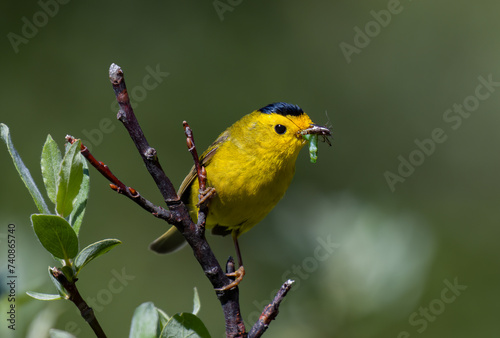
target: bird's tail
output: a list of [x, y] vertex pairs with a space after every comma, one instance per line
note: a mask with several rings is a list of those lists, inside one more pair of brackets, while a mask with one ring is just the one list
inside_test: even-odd
[[155, 240], [150, 244], [149, 248], [157, 253], [161, 254], [165, 254], [174, 252], [182, 248], [186, 243], [185, 239], [175, 226], [173, 226], [161, 236]]

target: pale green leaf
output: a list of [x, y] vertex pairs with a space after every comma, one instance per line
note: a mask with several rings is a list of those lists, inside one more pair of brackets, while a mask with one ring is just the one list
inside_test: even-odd
[[69, 221], [78, 237], [80, 228], [85, 212], [87, 202], [89, 193], [90, 183], [88, 165], [86, 161], [83, 161], [83, 177], [79, 193], [76, 197], [73, 202], [73, 209], [70, 215]]
[[146, 302], [137, 307], [133, 315], [129, 338], [155, 338], [158, 336], [159, 320], [159, 315], [153, 303], [151, 302]]
[[56, 209], [58, 214], [63, 217], [66, 217], [70, 215], [73, 209], [73, 202], [80, 190], [83, 179], [83, 158], [80, 152], [81, 145], [81, 141], [77, 141], [69, 147], [62, 161], [58, 179], [58, 183], [56, 203]]
[[40, 300], [46, 301], [59, 300], [64, 298], [61, 295], [57, 294], [48, 294], [31, 291], [27, 291], [26, 294], [35, 299]]
[[60, 151], [56, 143], [50, 135], [48, 135], [42, 151], [41, 162], [41, 167], [43, 180], [47, 191], [47, 194], [51, 201], [56, 204], [57, 185], [58, 177], [61, 165], [62, 160], [62, 156]]
[[119, 244], [121, 244], [121, 241], [117, 239], [105, 239], [91, 244], [82, 250], [77, 256], [75, 260], [76, 273], [78, 274], [83, 267], [91, 261], [101, 255], [107, 252]]
[[193, 309], [192, 313], [195, 315], [196, 315], [199, 313], [201, 306], [199, 295], [196, 287], [194, 287], [193, 307]]
[[9, 152], [12, 158], [14, 165], [18, 172], [22, 180], [27, 188], [33, 199], [40, 213], [50, 214], [50, 212], [43, 197], [35, 183], [28, 169], [24, 164], [20, 156], [14, 147], [10, 136], [10, 132], [8, 126], [0, 122], [0, 136], [7, 146]]

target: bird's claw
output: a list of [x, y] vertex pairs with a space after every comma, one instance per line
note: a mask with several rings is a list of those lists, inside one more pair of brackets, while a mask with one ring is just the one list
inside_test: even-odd
[[243, 266], [240, 266], [236, 271], [231, 273], [227, 273], [226, 276], [231, 277], [235, 277], [235, 280], [229, 284], [221, 288], [215, 290], [218, 291], [226, 291], [231, 289], [239, 285], [239, 284], [242, 280], [245, 274], [245, 270]]
[[202, 191], [200, 191], [199, 197], [199, 201], [196, 205], [197, 207], [206, 206], [207, 204], [210, 200], [212, 198], [215, 196], [216, 192], [215, 188], [211, 187], [208, 187]]

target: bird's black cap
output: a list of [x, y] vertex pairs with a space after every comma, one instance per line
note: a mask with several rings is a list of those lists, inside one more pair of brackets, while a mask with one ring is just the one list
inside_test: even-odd
[[273, 114], [271, 113], [279, 114], [285, 116], [289, 115], [292, 116], [299, 116], [303, 114], [304, 114], [304, 112], [299, 106], [283, 102], [277, 102], [268, 105], [258, 110], [262, 113], [267, 114]]

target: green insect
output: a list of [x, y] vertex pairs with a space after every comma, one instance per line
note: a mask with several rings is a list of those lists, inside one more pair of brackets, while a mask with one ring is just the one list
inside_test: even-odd
[[310, 159], [311, 163], [316, 163], [317, 159], [317, 153], [318, 149], [317, 146], [318, 140], [318, 136], [316, 135], [309, 134], [307, 135], [303, 135], [304, 138], [308, 141], [309, 141], [309, 149]]

